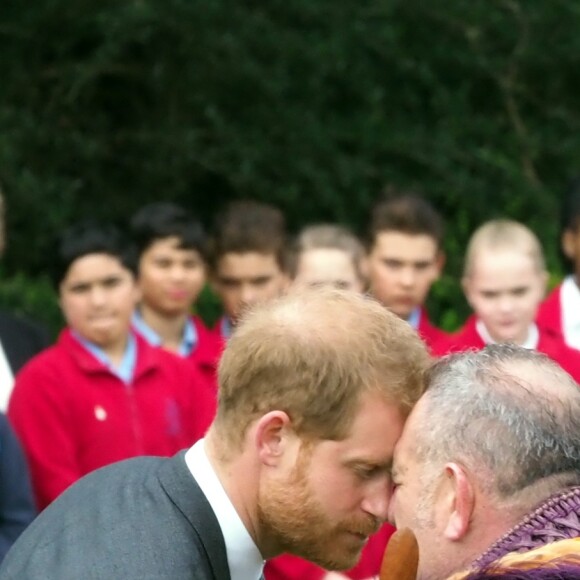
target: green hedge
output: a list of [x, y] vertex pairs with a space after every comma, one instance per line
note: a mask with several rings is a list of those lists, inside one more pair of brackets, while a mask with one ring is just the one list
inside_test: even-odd
[[67, 222], [90, 214], [122, 221], [141, 203], [162, 198], [190, 205], [207, 221], [226, 200], [248, 196], [276, 203], [286, 211], [293, 229], [309, 221], [336, 220], [363, 231], [369, 206], [386, 184], [421, 188], [446, 215], [449, 226], [447, 276], [434, 292], [433, 305], [437, 320], [453, 327], [466, 310], [456, 281], [467, 236], [482, 220], [503, 214], [526, 222], [540, 234], [554, 275], [561, 275], [557, 249], [559, 195], [580, 164], [580, 96], [576, 82], [580, 51], [580, 9], [576, 0], [476, 0], [360, 2], [317, 0], [242, 2], [173, 0], [140, 2], [37, 0], [33, 7], [10, 0], [0, 3], [0, 177], [7, 192], [10, 244], [3, 264], [8, 278], [24, 273], [34, 287], [46, 264], [50, 240]]

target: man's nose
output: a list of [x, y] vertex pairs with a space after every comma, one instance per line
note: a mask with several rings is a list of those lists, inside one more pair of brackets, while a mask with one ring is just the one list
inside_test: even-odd
[[242, 286], [240, 297], [243, 304], [248, 305], [254, 304], [257, 295], [255, 290], [253, 286], [249, 284], [245, 284], [247, 285]]
[[371, 487], [362, 504], [362, 509], [373, 516], [378, 520], [383, 521], [387, 520], [389, 511], [389, 507], [392, 491], [390, 481], [386, 477], [384, 481], [377, 481], [376, 484]]
[[410, 268], [402, 268], [400, 275], [400, 280], [402, 284], [407, 287], [414, 286], [416, 277], [414, 269], [409, 267]]
[[91, 290], [90, 297], [91, 303], [95, 306], [100, 306], [106, 303], [106, 292], [104, 289], [96, 287]]
[[170, 272], [170, 276], [172, 280], [180, 281], [184, 279], [185, 275], [186, 272], [184, 267], [180, 265], [176, 265], [171, 268]]

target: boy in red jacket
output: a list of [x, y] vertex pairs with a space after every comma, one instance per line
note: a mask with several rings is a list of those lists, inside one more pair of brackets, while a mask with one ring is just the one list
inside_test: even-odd
[[32, 359], [18, 374], [9, 405], [9, 417], [23, 445], [29, 463], [38, 506], [44, 508], [70, 485], [89, 472], [108, 464], [137, 455], [169, 456], [190, 445], [204, 434], [215, 413], [214, 397], [201, 378], [193, 373], [190, 365], [166, 351], [153, 347], [131, 331], [131, 317], [138, 295], [134, 277], [134, 260], [117, 230], [112, 227], [82, 223], [63, 232], [55, 256], [54, 279], [62, 311], [68, 325], [55, 344]]
[[368, 229], [368, 270], [371, 294], [385, 306], [410, 323], [418, 332], [430, 348], [445, 337], [445, 333], [430, 322], [424, 304], [432, 285], [439, 277], [445, 262], [443, 247], [443, 222], [441, 217], [432, 205], [425, 199], [416, 194], [391, 194], [385, 199], [378, 202], [372, 210], [370, 225]]
[[447, 343], [439, 343], [435, 348], [437, 355], [471, 349], [482, 349], [486, 344], [509, 342], [542, 352], [560, 364], [576, 381], [580, 380], [580, 353], [569, 348], [558, 338], [535, 323], [535, 316], [545, 291], [547, 277], [542, 249], [538, 238], [525, 225], [509, 220], [494, 220], [486, 223], [476, 230], [469, 242], [466, 255], [463, 282], [466, 298], [475, 313]]
[[577, 350], [580, 349], [580, 176], [571, 185], [563, 204], [561, 226], [561, 246], [563, 254], [572, 267], [572, 273], [568, 275], [560, 285], [556, 287], [541, 305], [538, 315], [538, 324], [564, 341], [568, 346]]
[[217, 218], [211, 242], [210, 261], [210, 268], [212, 287], [220, 298], [225, 315], [219, 320], [214, 330], [222, 340], [227, 340], [245, 309], [257, 303], [277, 297], [285, 291], [289, 283], [288, 270], [288, 244], [284, 215], [277, 207], [251, 200], [243, 200], [230, 203]]
[[222, 348], [217, 337], [208, 330], [200, 318], [191, 314], [193, 308], [206, 281], [206, 260], [207, 244], [202, 223], [183, 208], [173, 203], [160, 202], [146, 205], [135, 213], [130, 221], [131, 236], [138, 250], [138, 284], [140, 292], [139, 304], [133, 316], [133, 328], [152, 345], [159, 346], [192, 362], [195, 367], [205, 378], [212, 389], [216, 390], [216, 365]]

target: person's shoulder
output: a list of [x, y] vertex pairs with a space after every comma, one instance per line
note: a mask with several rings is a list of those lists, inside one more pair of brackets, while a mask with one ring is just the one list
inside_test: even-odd
[[578, 382], [580, 382], [580, 350], [574, 349], [567, 345], [559, 335], [544, 329], [540, 328], [540, 335], [537, 348], [538, 351], [546, 355], [556, 362]]
[[20, 334], [24, 334], [29, 337], [34, 339], [41, 343], [48, 345], [50, 342], [50, 336], [46, 326], [23, 315], [14, 313], [4, 310], [0, 310], [0, 327], [6, 329], [16, 331]]
[[561, 326], [562, 320], [562, 312], [561, 297], [562, 283], [553, 289], [539, 306], [536, 318], [537, 324], [541, 327], [553, 333], [562, 334], [562, 330]]

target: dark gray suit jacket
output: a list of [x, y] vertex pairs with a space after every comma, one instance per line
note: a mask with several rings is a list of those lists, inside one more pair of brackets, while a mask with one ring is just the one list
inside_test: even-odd
[[230, 580], [224, 539], [212, 509], [186, 466], [183, 452], [171, 458], [142, 457], [120, 462], [93, 472], [74, 485], [38, 516], [9, 552], [0, 570], [0, 579], [5, 580], [158, 580]]

